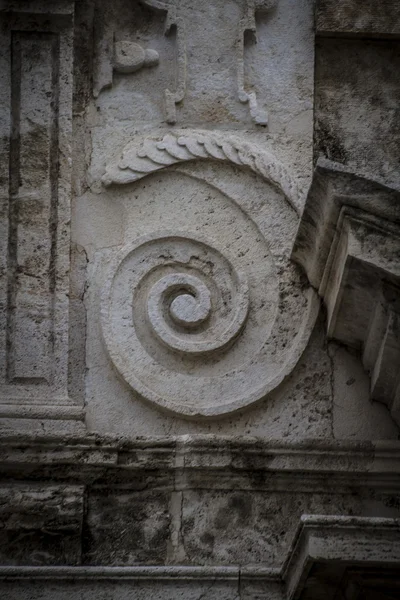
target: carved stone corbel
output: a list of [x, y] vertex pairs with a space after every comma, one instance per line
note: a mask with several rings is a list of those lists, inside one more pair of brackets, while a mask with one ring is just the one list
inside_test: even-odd
[[327, 331], [329, 337], [361, 351], [364, 366], [371, 376], [371, 398], [386, 404], [395, 420], [400, 423], [400, 191], [346, 170], [342, 165], [320, 159], [316, 169], [294, 246], [293, 258], [304, 267], [310, 282], [324, 300], [327, 308]]

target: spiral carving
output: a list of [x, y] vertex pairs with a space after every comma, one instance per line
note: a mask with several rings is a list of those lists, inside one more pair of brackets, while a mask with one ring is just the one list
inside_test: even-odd
[[[169, 348], [185, 353], [194, 353], [199, 354], [223, 349], [238, 335], [245, 321], [248, 311], [248, 288], [243, 274], [235, 273], [237, 281], [235, 285], [235, 304], [228, 313], [227, 317], [221, 314], [217, 298], [201, 278], [184, 272], [179, 274], [175, 273], [161, 278], [151, 289], [147, 301], [147, 314], [149, 323], [157, 337]], [[219, 313], [217, 318], [211, 319], [212, 311]], [[221, 298], [225, 290], [219, 290]]]
[[125, 371], [124, 366], [124, 354], [136, 355], [141, 343], [156, 362], [169, 359], [170, 364], [177, 363], [182, 359], [203, 356], [207, 361], [217, 354], [222, 354], [233, 344], [245, 325], [249, 310], [249, 289], [245, 274], [238, 267], [232, 257], [228, 257], [215, 247], [214, 243], [196, 235], [176, 232], [162, 232], [142, 238], [122, 251], [116, 258], [111, 268], [113, 274], [103, 292], [103, 331], [106, 344], [114, 362], [131, 384], [147, 397], [148, 391], [143, 388], [143, 380], [147, 377], [141, 370], [141, 362], [132, 361], [133, 370]]
[[[137, 179], [135, 186], [120, 187], [112, 192], [126, 208], [128, 217], [126, 239], [134, 239], [116, 254], [104, 275], [101, 322], [105, 346], [111, 362], [129, 388], [154, 405], [184, 417], [213, 417], [231, 413], [264, 398], [281, 383], [294, 367], [309, 337], [318, 306], [315, 293], [304, 289], [302, 275], [290, 261], [291, 235], [296, 230], [297, 218], [287, 199], [272, 182], [254, 178], [254, 170], [266, 165], [256, 153], [245, 153], [243, 144], [234, 147], [230, 141], [201, 134], [181, 139], [173, 135], [156, 146], [150, 142], [138, 152], [137, 142], [131, 146], [117, 172], [127, 183]], [[213, 156], [217, 162], [229, 156], [235, 166], [215, 165], [199, 160], [181, 170], [163, 168], [182, 160], [190, 160], [199, 155], [201, 159]], [[236, 166], [247, 161], [253, 173], [238, 171]], [[279, 165], [271, 161], [270, 173], [281, 174]], [[149, 234], [137, 237], [138, 228]], [[144, 179], [143, 175], [162, 170]]]

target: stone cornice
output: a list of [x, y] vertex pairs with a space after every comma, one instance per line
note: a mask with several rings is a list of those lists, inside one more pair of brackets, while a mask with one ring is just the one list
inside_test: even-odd
[[361, 2], [357, 0], [318, 0], [316, 4], [316, 34], [322, 36], [349, 37], [366, 37], [382, 39], [398, 38], [400, 34], [400, 12], [397, 0], [365, 0]]
[[367, 569], [378, 565], [380, 569], [389, 568], [396, 569], [400, 563], [400, 547], [399, 543], [400, 519], [315, 515], [303, 515], [286, 564], [281, 571], [282, 578], [285, 582], [286, 598], [293, 599], [302, 597], [302, 592], [306, 587], [308, 577], [315, 577], [315, 571], [311, 573], [312, 568], [321, 564], [331, 564], [331, 581], [321, 583], [326, 586], [325, 595], [320, 597], [331, 598], [340, 585], [344, 569], [354, 564]]
[[394, 419], [400, 424], [400, 382], [398, 368], [400, 353], [400, 191], [373, 179], [356, 174], [337, 164], [321, 159], [317, 165], [294, 246], [293, 259], [304, 267], [311, 284], [323, 299], [327, 308], [327, 323], [328, 337], [361, 351], [364, 365], [371, 378], [371, 398], [387, 404]]
[[317, 439], [298, 444], [274, 444], [252, 439], [217, 438], [211, 437], [193, 438], [185, 437], [166, 440], [159, 438], [130, 442], [99, 438], [76, 438], [60, 443], [50, 439], [20, 440], [10, 438], [2, 440], [0, 446], [0, 472], [8, 478], [17, 472], [19, 478], [24, 474], [35, 472], [36, 477], [61, 479], [90, 484], [99, 484], [112, 474], [113, 481], [126, 480], [141, 473], [145, 476], [152, 472], [151, 486], [180, 489], [208, 486], [223, 489], [288, 489], [325, 489], [332, 486], [346, 488], [350, 486], [398, 489], [400, 485], [400, 442], [328, 443]]

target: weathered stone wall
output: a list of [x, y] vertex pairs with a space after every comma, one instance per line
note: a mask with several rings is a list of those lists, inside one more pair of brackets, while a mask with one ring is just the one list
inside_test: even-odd
[[347, 165], [359, 172], [366, 174], [372, 174], [388, 184], [399, 184], [399, 135], [398, 98], [400, 86], [399, 73], [399, 44], [397, 40], [391, 40], [320, 38], [316, 46], [315, 147], [316, 155], [322, 154], [331, 160]]
[[135, 0], [6, 0], [1, 6], [1, 85], [0, 332], [0, 594], [8, 600], [175, 599], [289, 599], [351, 598], [398, 592], [400, 485], [400, 311], [399, 68], [399, 9], [392, 0], [383, 3], [321, 0]]

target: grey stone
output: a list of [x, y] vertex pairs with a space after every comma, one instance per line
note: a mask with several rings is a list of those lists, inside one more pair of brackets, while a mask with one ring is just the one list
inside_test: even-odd
[[399, 300], [398, 290], [399, 280], [400, 235], [398, 205], [400, 198], [400, 192], [396, 189], [356, 175], [340, 165], [331, 164], [321, 159], [308, 197], [295, 244], [293, 255], [304, 267], [312, 284], [323, 298], [327, 307], [327, 327], [329, 336], [362, 352], [363, 363], [371, 378], [371, 397], [388, 405], [394, 419], [398, 424], [400, 418], [399, 381], [397, 365], [400, 359]]
[[[316, 46], [315, 99], [315, 157], [322, 156], [330, 160], [341, 163], [353, 170], [368, 177], [372, 174], [388, 185], [400, 185], [400, 176], [398, 166], [400, 159], [400, 150], [398, 130], [397, 99], [400, 87], [399, 67], [400, 61], [399, 44], [394, 40], [380, 41], [360, 39], [333, 39], [328, 37], [319, 39]], [[394, 23], [397, 14], [394, 10], [389, 20]]]
[[399, 61], [399, 9], [394, 1], [318, 0], [5, 0], [0, 3], [0, 563], [0, 597], [9, 600], [345, 600], [379, 600], [400, 595], [399, 291], [400, 211], [398, 131]]
[[355, 36], [385, 38], [398, 37], [400, 33], [400, 18], [397, 0], [382, 0], [378, 3], [373, 0], [317, 0], [316, 7], [316, 33], [320, 35]]
[[169, 530], [168, 495], [164, 492], [151, 492], [128, 489], [117, 489], [101, 487], [92, 491], [88, 496], [86, 525], [83, 534], [83, 563], [91, 565], [105, 565], [164, 564], [166, 559]]
[[79, 564], [81, 560], [81, 541], [83, 514], [83, 486], [59, 485], [41, 483], [17, 483], [3, 484], [0, 493], [0, 519], [1, 527], [0, 560], [3, 565], [40, 565]]

